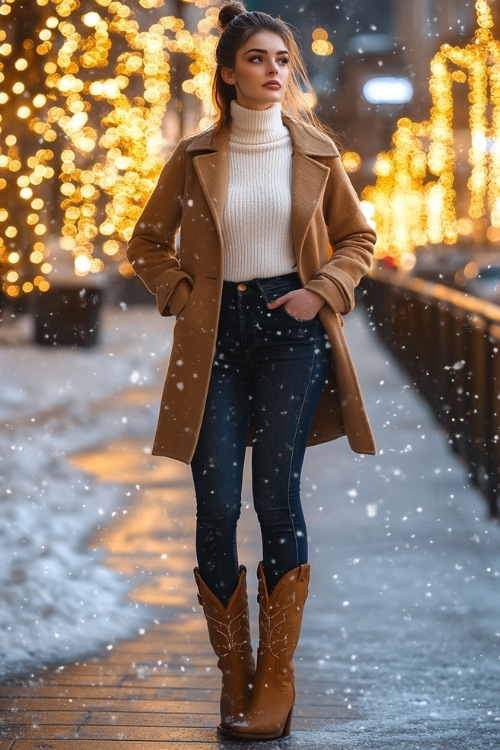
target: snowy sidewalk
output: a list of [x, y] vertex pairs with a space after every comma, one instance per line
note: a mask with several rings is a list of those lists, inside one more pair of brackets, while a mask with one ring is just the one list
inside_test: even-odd
[[[93, 352], [41, 350], [29, 345], [0, 349], [8, 358], [10, 398], [0, 399], [1, 419], [9, 425], [1, 472], [10, 492], [1, 497], [7, 520], [3, 550], [11, 579], [2, 582], [2, 625], [9, 624], [4, 647], [4, 687], [0, 688], [0, 750], [34, 750], [42, 745], [61, 750], [97, 747], [150, 750], [168, 744], [169, 748], [236, 746], [215, 736], [218, 678], [192, 582], [194, 510], [188, 467], [149, 455], [149, 450], [170, 337], [170, 325], [149, 308], [107, 311], [104, 342]], [[500, 736], [500, 526], [486, 521], [486, 502], [469, 484], [464, 467], [449, 450], [429, 411], [371, 331], [362, 309], [345, 321], [378, 445], [378, 457], [356, 457], [343, 440], [308, 451], [302, 495], [309, 526], [312, 581], [297, 660], [297, 708], [292, 737], [265, 747], [391, 750], [405, 748], [494, 750]], [[259, 557], [258, 529], [249, 506], [241, 522], [241, 561], [248, 566], [255, 620], [255, 570]], [[28, 665], [32, 679], [16, 677], [16, 647], [18, 664]], [[39, 669], [41, 662], [59, 659], [54, 667]], [[30, 416], [34, 402], [45, 419]], [[244, 500], [250, 506], [250, 489], [247, 475]]]

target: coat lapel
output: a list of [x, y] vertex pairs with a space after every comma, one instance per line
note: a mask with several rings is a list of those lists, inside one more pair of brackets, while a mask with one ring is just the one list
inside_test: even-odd
[[315, 213], [318, 209], [318, 203], [321, 203], [329, 172], [328, 168], [303, 153], [294, 152], [292, 163], [292, 231], [297, 261], [299, 260], [303, 247], [305, 238]]
[[198, 138], [188, 147], [187, 151], [195, 154], [193, 162], [201, 187], [212, 214], [219, 237], [222, 246], [222, 221], [228, 184], [228, 133], [224, 131], [214, 137], [210, 131]]
[[285, 116], [284, 121], [290, 132], [293, 145], [292, 174], [292, 231], [297, 261], [299, 261], [308, 229], [323, 197], [329, 174], [329, 168], [317, 159], [338, 156], [338, 152], [332, 142], [311, 128], [300, 126], [292, 119]]

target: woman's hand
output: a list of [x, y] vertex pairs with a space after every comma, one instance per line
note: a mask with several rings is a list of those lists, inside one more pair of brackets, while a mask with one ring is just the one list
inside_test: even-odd
[[294, 290], [276, 299], [268, 305], [268, 309], [275, 309], [283, 305], [287, 313], [293, 317], [300, 320], [312, 320], [326, 302], [316, 293], [302, 287], [302, 289]]

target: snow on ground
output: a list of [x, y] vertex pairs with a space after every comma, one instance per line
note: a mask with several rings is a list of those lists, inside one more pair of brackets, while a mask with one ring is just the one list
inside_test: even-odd
[[120, 306], [104, 308], [100, 344], [92, 349], [42, 346], [34, 344], [28, 315], [0, 325], [1, 390], [0, 395], [0, 502], [0, 675], [32, 669], [47, 661], [72, 659], [112, 644], [114, 640], [136, 635], [152, 617], [147, 608], [125, 599], [133, 584], [101, 564], [102, 552], [85, 546], [89, 535], [102, 519], [126, 504], [123, 488], [101, 484], [72, 466], [68, 456], [126, 432], [152, 433], [156, 417], [156, 400], [152, 409], [133, 410], [133, 425], [127, 415], [126, 393], [132, 389], [160, 387], [171, 338], [171, 324], [149, 307]]

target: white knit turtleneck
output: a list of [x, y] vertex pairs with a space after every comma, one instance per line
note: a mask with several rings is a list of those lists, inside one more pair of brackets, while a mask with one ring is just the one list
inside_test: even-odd
[[224, 244], [224, 278], [229, 281], [243, 281], [255, 278], [263, 278], [290, 273], [294, 268], [295, 260], [291, 226], [291, 179], [292, 145], [288, 129], [284, 125], [281, 118], [281, 105], [276, 103], [266, 110], [253, 110], [242, 107], [233, 101], [231, 107], [232, 120], [229, 147], [229, 182], [222, 227]]

